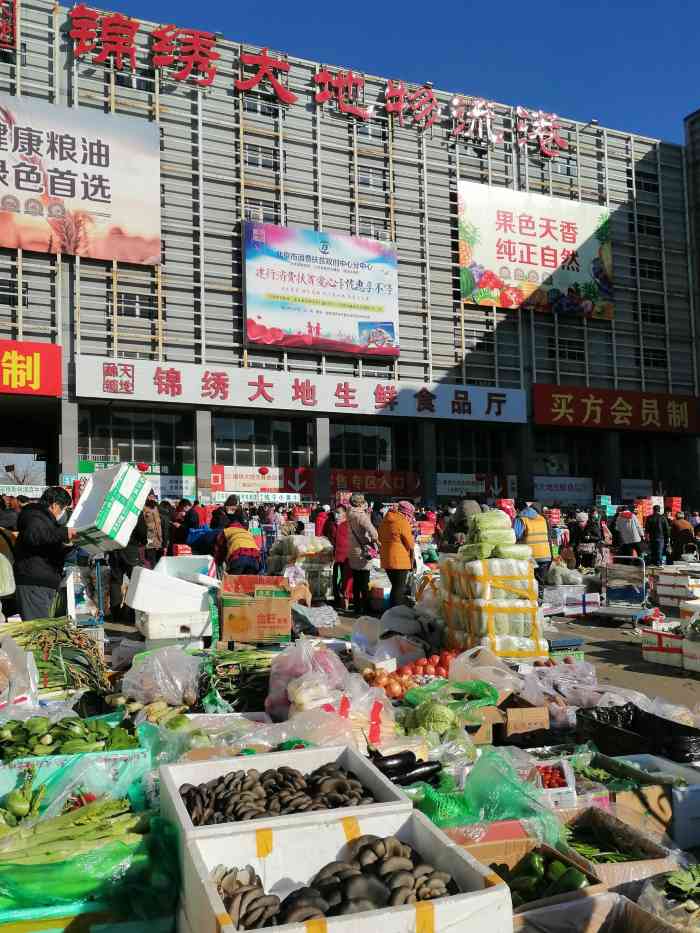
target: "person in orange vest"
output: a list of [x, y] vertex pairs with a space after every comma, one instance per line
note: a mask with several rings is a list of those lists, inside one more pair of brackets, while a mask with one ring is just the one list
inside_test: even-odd
[[237, 519], [218, 535], [212, 554], [218, 567], [224, 567], [227, 573], [235, 575], [258, 575], [260, 566], [260, 552], [255, 539], [243, 522]]
[[541, 506], [536, 501], [529, 505], [525, 504], [516, 517], [513, 525], [518, 543], [527, 544], [531, 549], [533, 558], [537, 565], [537, 575], [539, 580], [543, 580], [552, 559], [552, 555], [548, 522], [541, 513]]

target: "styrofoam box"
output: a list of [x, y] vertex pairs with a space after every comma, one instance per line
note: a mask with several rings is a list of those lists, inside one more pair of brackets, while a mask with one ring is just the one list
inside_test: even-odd
[[207, 555], [187, 555], [178, 557], [162, 556], [154, 568], [153, 572], [183, 579], [190, 575], [196, 575], [215, 576], [215, 564], [213, 558]]
[[[461, 893], [421, 904], [387, 908], [354, 915], [327, 918], [323, 926], [326, 933], [353, 933], [380, 929], [384, 933], [414, 933], [420, 929], [440, 931], [473, 929], [497, 933], [511, 933], [513, 926], [511, 897], [507, 885], [497, 882], [495, 876], [459, 846], [453, 843], [419, 812], [405, 813], [357, 814], [357, 822], [350, 825], [339, 818], [328, 820], [315, 813], [303, 832], [287, 818], [278, 821], [264, 839], [246, 823], [238, 834], [190, 839], [186, 845], [183, 875], [183, 901], [190, 924], [199, 933], [234, 933], [236, 926], [226, 921], [227, 913], [210, 876], [211, 870], [221, 863], [228, 867], [251, 865], [260, 877], [266, 893], [284, 897], [294, 890], [308, 885], [313, 876], [328, 863], [345, 857], [348, 840], [367, 833], [382, 837], [393, 835], [414, 848], [422, 858], [453, 877]], [[301, 922], [278, 927], [288, 933], [305, 933], [307, 926]], [[421, 923], [421, 914], [429, 921]]]
[[173, 639], [193, 639], [211, 636], [211, 618], [208, 609], [206, 611], [192, 612], [146, 612], [137, 610], [135, 614], [135, 623], [138, 630], [148, 640]]
[[662, 757], [643, 754], [620, 756], [618, 760], [630, 761], [649, 771], [673, 775], [686, 781], [686, 787], [672, 787], [671, 794], [673, 815], [670, 835], [680, 849], [687, 849], [700, 845], [700, 772], [692, 767], [676, 763]]
[[671, 585], [659, 583], [656, 588], [657, 595], [662, 596], [667, 596], [685, 599], [691, 599], [700, 596], [700, 581], [697, 580], [690, 584], [683, 583]]
[[700, 672], [700, 642], [693, 639], [684, 638], [682, 642], [682, 657], [684, 669], [693, 671]]
[[[125, 547], [137, 522], [139, 512], [143, 507], [150, 488], [140, 472], [127, 464], [123, 464], [104, 470], [99, 470], [91, 475], [70, 518], [69, 524], [79, 535], [77, 543], [91, 554], [96, 554]], [[105, 503], [111, 497], [112, 501], [108, 513], [101, 518], [100, 513]], [[115, 496], [116, 489], [119, 495]]]
[[300, 825], [317, 823], [318, 812], [308, 814], [302, 813], [287, 817], [266, 817], [241, 823], [229, 823], [212, 826], [195, 827], [179, 794], [179, 787], [186, 783], [199, 785], [234, 771], [254, 769], [262, 772], [270, 768], [288, 766], [306, 774], [325, 764], [334, 763], [354, 773], [377, 802], [359, 807], [339, 808], [328, 812], [336, 817], [365, 815], [380, 810], [391, 812], [406, 812], [411, 810], [412, 803], [402, 790], [382, 775], [380, 771], [353, 748], [342, 746], [329, 747], [235, 757], [211, 761], [167, 765], [160, 768], [161, 814], [176, 826], [182, 838], [193, 838], [213, 833], [226, 837], [239, 828], [267, 827], [281, 819], [290, 819]]
[[129, 586], [125, 600], [126, 605], [134, 609], [149, 613], [194, 613], [209, 611], [208, 591], [206, 588], [155, 572], [143, 567], [135, 567], [131, 575]]
[[695, 599], [691, 600], [687, 600], [680, 603], [680, 616], [681, 620], [687, 620], [693, 617], [696, 613], [700, 613], [700, 599]]
[[683, 668], [683, 636], [678, 634], [642, 629], [642, 654], [643, 660], [652, 663], [679, 668]]

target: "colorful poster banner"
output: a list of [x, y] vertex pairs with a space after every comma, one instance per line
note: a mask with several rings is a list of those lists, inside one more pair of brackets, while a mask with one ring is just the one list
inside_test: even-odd
[[601, 206], [460, 180], [458, 194], [460, 290], [464, 302], [507, 309], [529, 308], [558, 315], [612, 320], [614, 316], [613, 266], [609, 212]]
[[283, 227], [246, 221], [244, 227], [246, 330], [248, 344], [377, 357], [399, 357], [398, 280], [396, 247], [390, 243], [336, 233]]
[[160, 263], [161, 245], [160, 220], [160, 138], [157, 122], [106, 113], [90, 107], [67, 108], [24, 97], [0, 95], [0, 247], [77, 255], [87, 258], [153, 265]]
[[310, 415], [326, 412], [347, 416], [415, 417], [429, 419], [449, 419], [455, 422], [525, 423], [527, 419], [525, 391], [515, 389], [444, 383], [390, 382], [374, 378], [298, 373], [226, 366], [116, 359], [84, 355], [76, 358], [76, 392], [79, 397], [117, 400], [243, 408], [269, 412], [292, 411]]
[[20, 341], [0, 340], [0, 394], [26, 395], [60, 397], [62, 393], [62, 358], [61, 347], [54, 344]]
[[643, 392], [541, 384], [535, 384], [533, 388], [533, 399], [535, 424], [549, 426], [596, 428], [683, 433], [697, 433], [700, 427], [697, 399], [692, 397]]

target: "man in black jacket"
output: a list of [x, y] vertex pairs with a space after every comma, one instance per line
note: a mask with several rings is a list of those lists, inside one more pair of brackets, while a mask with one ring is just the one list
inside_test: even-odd
[[668, 550], [670, 535], [670, 526], [665, 516], [662, 514], [660, 506], [654, 505], [652, 515], [648, 517], [646, 524], [646, 532], [649, 538], [650, 558], [650, 564], [653, 566], [661, 566], [664, 551]]
[[16, 584], [16, 598], [21, 618], [25, 621], [48, 617], [61, 582], [67, 543], [75, 537], [74, 530], [58, 523], [71, 503], [70, 495], [61, 487], [48, 487], [37, 503], [30, 503], [20, 512], [17, 523], [18, 536], [15, 549], [14, 572]]

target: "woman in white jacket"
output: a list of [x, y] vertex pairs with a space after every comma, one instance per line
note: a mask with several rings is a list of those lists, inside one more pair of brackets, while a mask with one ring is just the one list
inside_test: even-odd
[[627, 556], [637, 557], [641, 556], [641, 544], [643, 540], [643, 533], [635, 514], [628, 510], [621, 512], [617, 517], [615, 525], [615, 529], [619, 537], [621, 543], [620, 550], [620, 555]]

